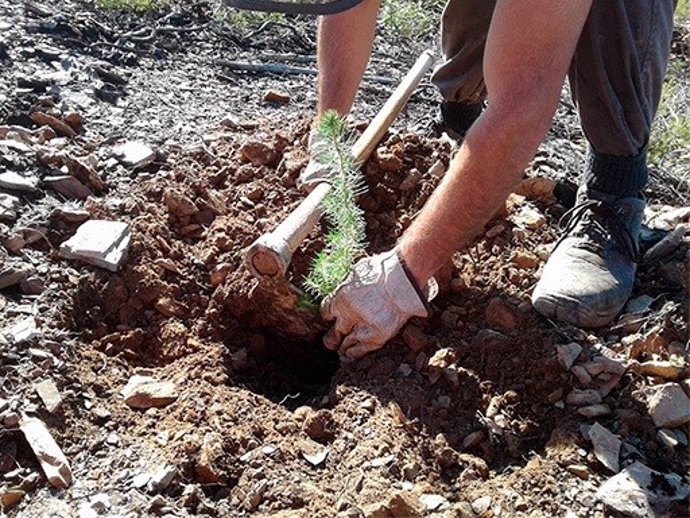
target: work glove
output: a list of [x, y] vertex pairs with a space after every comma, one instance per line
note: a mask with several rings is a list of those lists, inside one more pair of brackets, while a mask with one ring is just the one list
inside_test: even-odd
[[331, 169], [330, 164], [326, 162], [323, 151], [327, 145], [322, 139], [316, 129], [311, 129], [308, 140], [308, 149], [310, 156], [309, 162], [305, 168], [300, 174], [297, 180], [297, 186], [307, 192], [311, 192], [316, 185], [328, 179]]
[[324, 343], [327, 348], [338, 351], [343, 359], [358, 359], [370, 352], [380, 348], [399, 331], [408, 319], [414, 316], [429, 317], [430, 311], [426, 301], [433, 299], [438, 290], [434, 278], [431, 279], [426, 288], [427, 294], [422, 293], [408, 274], [396, 249], [362, 259], [356, 264], [346, 279], [333, 294], [325, 298], [321, 306], [321, 314], [326, 321], [335, 320], [335, 324], [324, 337]]

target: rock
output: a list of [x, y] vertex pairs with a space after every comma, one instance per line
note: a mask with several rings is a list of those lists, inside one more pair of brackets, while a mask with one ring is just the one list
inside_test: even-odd
[[22, 279], [26, 278], [31, 271], [29, 267], [22, 264], [14, 265], [11, 264], [7, 265], [3, 265], [0, 270], [0, 290], [20, 283]]
[[579, 365], [576, 365], [571, 368], [571, 371], [582, 385], [589, 386], [592, 382], [592, 377], [585, 368]]
[[107, 269], [111, 271], [117, 271], [129, 248], [131, 237], [131, 233], [128, 224], [122, 222], [99, 220], [89, 220], [81, 225], [74, 236], [62, 244], [60, 248], [60, 256], [69, 259], [78, 259]]
[[536, 267], [540, 264], [540, 260], [538, 256], [528, 251], [520, 249], [521, 250], [516, 250], [511, 253], [510, 260], [511, 262], [521, 269], [532, 269]]
[[567, 344], [560, 344], [556, 346], [556, 351], [558, 360], [565, 370], [570, 370], [575, 361], [582, 351], [582, 347], [576, 342], [572, 342]]
[[690, 222], [690, 207], [682, 207], [674, 208], [666, 206], [667, 210], [663, 210], [651, 217], [647, 223], [650, 228], [672, 231], [680, 224]]
[[665, 508], [673, 501], [680, 501], [690, 496], [690, 485], [684, 484], [680, 476], [673, 474], [665, 474], [652, 470], [641, 463], [636, 461], [618, 474], [605, 482], [597, 491], [596, 497], [613, 510], [632, 518], [651, 518], [662, 515]]
[[36, 111], [32, 113], [30, 116], [33, 122], [40, 126], [46, 125], [51, 127], [58, 135], [70, 138], [74, 138], [76, 136], [76, 132], [67, 124], [58, 119], [57, 118], [45, 113]]
[[68, 199], [75, 199], [84, 200], [94, 193], [86, 186], [74, 177], [70, 175], [59, 175], [57, 176], [50, 176], [43, 179], [42, 184]]
[[48, 411], [52, 414], [56, 413], [59, 409], [62, 403], [62, 399], [57, 388], [57, 387], [52, 379], [46, 379], [34, 386], [34, 389], [42, 400]]
[[14, 196], [4, 193], [0, 193], [0, 221], [13, 221], [17, 218], [18, 212], [20, 206], [20, 202], [18, 198]]
[[[497, 224], [493, 226], [485, 233], [485, 237], [488, 239], [492, 239], [503, 233], [506, 229], [507, 228], [503, 225], [501, 224]], [[512, 260], [512, 255], [511, 258]]]
[[418, 184], [422, 178], [422, 174], [416, 169], [414, 168], [409, 171], [407, 175], [402, 181], [399, 186], [399, 189], [403, 192], [408, 192], [413, 191]]
[[137, 169], [145, 167], [153, 162], [157, 157], [156, 152], [147, 145], [141, 142], [135, 141], [128, 141], [113, 148], [113, 153], [124, 166], [129, 167], [133, 169]]
[[264, 95], [264, 101], [266, 102], [273, 103], [288, 104], [291, 99], [288, 93], [276, 90], [268, 90]]
[[241, 158], [246, 162], [250, 162], [255, 168], [263, 165], [270, 166], [276, 165], [279, 159], [279, 155], [275, 149], [263, 142], [251, 140], [242, 145], [239, 150]]
[[438, 160], [428, 169], [428, 173], [432, 178], [439, 179], [443, 177], [445, 173], [446, 169], [444, 163], [440, 160]]
[[554, 200], [553, 192], [556, 184], [555, 180], [549, 178], [536, 176], [538, 177], [524, 178], [514, 190], [515, 193], [524, 196], [528, 199], [541, 201], [547, 203], [552, 203]]
[[74, 224], [81, 223], [90, 219], [90, 213], [83, 209], [67, 205], [55, 208], [50, 215], [51, 219], [58, 220], [67, 224]]
[[480, 430], [471, 433], [466, 436], [462, 443], [462, 447], [465, 451], [473, 448], [477, 446], [485, 439], [485, 435], [484, 431]]
[[50, 484], [54, 487], [63, 489], [69, 487], [72, 481], [72, 474], [70, 466], [64, 454], [42, 421], [36, 418], [25, 418], [21, 421], [20, 428], [33, 452], [38, 460]]
[[13, 325], [8, 331], [8, 335], [13, 344], [20, 344], [29, 341], [41, 335], [36, 325], [35, 317], [27, 317]]
[[605, 404], [594, 404], [596, 405], [586, 406], [578, 408], [578, 414], [579, 414], [586, 418], [591, 419], [610, 414], [611, 410], [609, 406]]
[[95, 192], [101, 192], [106, 186], [105, 182], [104, 182], [94, 168], [90, 164], [87, 159], [74, 158], [69, 156], [65, 157], [65, 163], [71, 175], [75, 177], [79, 181]]
[[153, 473], [147, 484], [147, 488], [150, 493], [156, 493], [165, 490], [172, 482], [177, 474], [177, 470], [175, 466], [167, 465], [162, 467]]
[[303, 451], [301, 453], [303, 458], [310, 464], [315, 467], [318, 466], [324, 462], [328, 456], [330, 450], [327, 448], [323, 448], [315, 453], [310, 453]]
[[433, 342], [433, 338], [423, 332], [423, 331], [420, 327], [409, 324], [403, 329], [402, 337], [407, 346], [414, 352], [417, 352], [430, 346]]
[[652, 387], [653, 392], [647, 403], [649, 413], [655, 425], [659, 428], [672, 428], [680, 426], [690, 422], [690, 399], [684, 392], [680, 385], [673, 383], [668, 383], [663, 385]]
[[575, 475], [579, 478], [585, 480], [589, 479], [590, 475], [590, 472], [588, 467], [584, 465], [573, 464], [567, 466], [566, 469], [571, 473]]
[[222, 448], [222, 438], [218, 433], [210, 432], [205, 434], [203, 442], [199, 453], [199, 457], [194, 467], [195, 472], [202, 482], [207, 483], [217, 483], [221, 477], [221, 471], [216, 464], [216, 458], [221, 457], [223, 453]]
[[27, 192], [32, 192], [36, 191], [37, 181], [36, 177], [25, 177], [11, 171], [0, 173], [0, 188], [3, 188], [16, 191]]
[[4, 510], [8, 510], [12, 507], [19, 503], [23, 498], [26, 493], [22, 489], [15, 487], [5, 487], [0, 490], [0, 509]]
[[325, 443], [334, 439], [336, 434], [337, 429], [335, 421], [330, 411], [325, 409], [323, 409], [309, 413], [303, 422], [302, 427], [303, 431], [312, 439], [321, 443]]
[[170, 212], [179, 217], [187, 217], [197, 213], [198, 209], [193, 201], [183, 193], [173, 188], [168, 187], [163, 191], [163, 201], [168, 208]]
[[145, 409], [153, 407], [163, 407], [168, 405], [175, 401], [178, 397], [177, 389], [174, 383], [169, 381], [159, 381], [152, 377], [137, 375], [133, 375], [129, 380], [127, 384], [120, 392], [124, 399], [125, 403], [129, 406], [134, 408]]
[[448, 500], [444, 497], [440, 495], [436, 494], [428, 493], [424, 493], [418, 498], [424, 505], [426, 512], [432, 512], [437, 511], [448, 505]]
[[517, 325], [517, 320], [513, 309], [503, 300], [499, 297], [493, 297], [489, 303], [486, 309], [485, 317], [488, 325], [495, 328], [508, 332], [513, 331]]
[[643, 313], [647, 311], [652, 303], [654, 302], [655, 298], [645, 294], [637, 297], [628, 301], [624, 309], [624, 313], [632, 313], [634, 314]]
[[395, 172], [399, 170], [402, 166], [402, 160], [396, 155], [385, 150], [386, 149], [378, 148], [375, 152], [376, 159], [380, 170], [386, 172]]
[[674, 252], [682, 242], [686, 232], [686, 225], [678, 225], [675, 229], [666, 236], [659, 242], [649, 249], [643, 256], [643, 262], [652, 263], [658, 261]]
[[510, 215], [508, 219], [514, 224], [519, 227], [534, 230], [541, 228], [546, 224], [546, 218], [537, 208], [526, 203], [525, 205], [521, 206], [518, 211]]
[[471, 505], [474, 512], [479, 515], [483, 515], [485, 513], [491, 508], [492, 502], [492, 497], [487, 495], [482, 497], [478, 498], [471, 502]]
[[619, 470], [619, 459], [621, 446], [622, 442], [606, 428], [597, 422], [589, 428], [588, 436], [593, 445], [595, 455], [604, 466], [616, 474]]
[[428, 361], [427, 365], [430, 382], [433, 386], [444, 374], [444, 371], [456, 362], [458, 357], [457, 353], [454, 349], [448, 348], [443, 348], [436, 351], [432, 357]]
[[649, 361], [641, 363], [637, 368], [639, 373], [646, 376], [656, 376], [668, 380], [678, 380], [686, 370], [682, 360], [678, 362], [668, 361]]
[[9, 412], [4, 415], [3, 420], [3, 425], [8, 428], [12, 428], [18, 425], [20, 421], [20, 416], [15, 412]]
[[598, 391], [590, 389], [584, 390], [573, 389], [566, 397], [566, 403], [575, 406], [582, 406], [595, 405], [601, 403], [603, 399], [601, 395]]

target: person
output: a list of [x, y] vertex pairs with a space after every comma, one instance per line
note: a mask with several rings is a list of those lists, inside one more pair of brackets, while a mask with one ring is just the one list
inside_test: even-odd
[[[360, 260], [334, 294], [323, 300], [322, 315], [334, 324], [324, 338], [324, 344], [347, 358], [356, 359], [386, 344], [412, 316], [428, 317], [428, 287], [435, 273], [456, 251], [470, 245], [519, 180], [547, 132], [556, 111], [564, 78], [568, 76], [572, 93], [590, 149], [575, 207], [564, 216], [567, 223], [532, 294], [532, 306], [543, 315], [586, 328], [604, 326], [617, 316], [631, 293], [639, 254], [639, 235], [645, 202], [642, 192], [648, 179], [646, 151], [668, 61], [676, 0], [449, 0], [442, 17], [442, 61], [431, 78], [442, 94], [441, 117], [447, 129], [464, 138], [441, 183], [393, 250]], [[371, 52], [380, 0], [362, 0], [354, 9], [321, 19], [318, 32], [319, 92], [318, 114], [332, 108], [343, 114], [349, 112]], [[306, 185], [320, 181], [319, 164], [312, 161], [300, 177]]]

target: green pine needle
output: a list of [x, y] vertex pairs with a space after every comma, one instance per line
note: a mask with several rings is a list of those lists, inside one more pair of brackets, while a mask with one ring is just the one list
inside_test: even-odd
[[326, 244], [322, 252], [317, 255], [303, 284], [309, 293], [317, 302], [332, 293], [348, 274], [356, 259], [364, 252], [365, 242], [365, 223], [362, 210], [357, 206], [356, 199], [365, 189], [364, 182], [350, 151], [350, 147], [345, 140], [346, 123], [344, 119], [334, 111], [328, 111], [322, 117], [317, 125], [318, 143], [314, 152], [321, 163], [329, 164], [331, 189], [323, 202], [325, 217], [332, 227], [331, 231], [326, 235]]

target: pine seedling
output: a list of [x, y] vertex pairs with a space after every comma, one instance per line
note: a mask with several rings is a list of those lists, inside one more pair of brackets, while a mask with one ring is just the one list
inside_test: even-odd
[[334, 111], [328, 111], [320, 119], [317, 126], [316, 146], [313, 152], [320, 163], [329, 164], [331, 189], [323, 201], [325, 217], [332, 229], [327, 233], [325, 247], [316, 257], [304, 282], [307, 291], [317, 302], [332, 293], [348, 274], [356, 259], [365, 251], [365, 223], [362, 210], [357, 206], [356, 199], [365, 190], [363, 178], [350, 151], [350, 146], [345, 137], [346, 124], [344, 119]]

